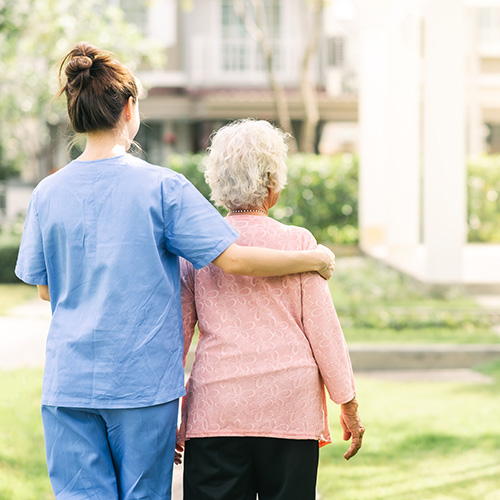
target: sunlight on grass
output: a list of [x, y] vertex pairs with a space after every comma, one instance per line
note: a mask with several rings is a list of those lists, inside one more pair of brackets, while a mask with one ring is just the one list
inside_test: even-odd
[[[482, 372], [498, 378], [491, 385], [477, 385], [449, 382], [444, 383], [381, 381], [358, 375], [357, 382], [361, 418], [367, 429], [363, 447], [357, 456], [347, 463], [342, 457], [349, 445], [342, 441], [337, 406], [330, 403], [330, 420], [334, 444], [321, 449], [318, 487], [322, 500], [500, 500], [500, 440], [497, 417], [500, 412], [500, 362], [480, 368]], [[0, 404], [0, 500], [46, 500], [53, 499], [46, 470], [40, 410], [42, 369], [27, 369], [0, 373], [0, 390], [2, 397]]]
[[[500, 413], [499, 379], [492, 385], [473, 385], [449, 382], [443, 383], [395, 382], [379, 381], [357, 376], [357, 383], [361, 417], [367, 429], [363, 446], [357, 457], [347, 463], [342, 456], [347, 447], [341, 439], [337, 407], [331, 403], [330, 414], [334, 444], [322, 449], [319, 476], [319, 490], [324, 500], [500, 500], [500, 437], [496, 415]], [[500, 372], [500, 363], [482, 371], [493, 374]]]
[[[343, 325], [343, 329], [345, 337], [349, 345], [356, 343], [393, 344], [433, 344], [437, 343], [458, 344], [469, 344], [473, 343], [486, 344], [496, 344], [500, 343], [500, 336], [487, 329], [476, 329], [471, 331], [450, 329], [424, 328], [413, 329], [407, 328], [398, 330], [387, 328], [361, 328]], [[341, 323], [343, 318], [339, 315]]]
[[492, 327], [495, 321], [495, 317], [487, 313], [470, 297], [456, 289], [432, 293], [423, 289], [410, 278], [371, 259], [357, 257], [338, 259], [334, 275], [329, 282], [333, 300], [347, 339], [349, 343], [405, 343], [500, 343], [500, 336], [493, 332]]
[[0, 284], [0, 315], [5, 315], [11, 309], [37, 296], [37, 290], [35, 286], [20, 284]]
[[40, 412], [40, 404], [42, 373], [42, 369], [27, 369], [5, 372], [0, 372], [0, 392], [2, 396], [0, 403], [0, 499], [47, 500], [54, 498], [52, 492], [45, 463], [44, 443]]

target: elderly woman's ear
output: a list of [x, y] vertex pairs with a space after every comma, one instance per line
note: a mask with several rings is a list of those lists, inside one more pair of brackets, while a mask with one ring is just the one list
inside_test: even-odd
[[268, 190], [268, 197], [265, 203], [266, 207], [264, 208], [268, 209], [272, 208], [277, 202], [279, 198], [281, 191], [282, 190], [276, 191], [275, 191], [273, 187], [269, 187]]

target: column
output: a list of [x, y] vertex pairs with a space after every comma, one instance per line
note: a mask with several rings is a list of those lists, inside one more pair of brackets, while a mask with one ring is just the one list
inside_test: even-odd
[[[419, 4], [413, 0], [393, 0], [391, 5], [389, 55], [390, 59], [389, 76], [389, 99], [387, 105], [389, 148], [388, 184], [390, 188], [388, 194], [387, 236], [391, 259], [410, 260], [413, 251], [419, 243], [420, 177], [419, 173], [421, 157], [420, 128], [421, 79], [420, 24], [422, 19]], [[405, 268], [410, 264], [406, 262], [400, 262]]]
[[466, 239], [465, 101], [465, 23], [464, 8], [461, 1], [453, 0], [428, 0], [425, 7], [425, 25], [424, 106], [424, 240], [427, 250], [427, 259], [426, 270], [428, 283], [447, 284], [460, 282], [462, 274], [462, 251]]
[[387, 202], [389, 189], [388, 180], [388, 170], [390, 142], [387, 107], [390, 100], [389, 89], [389, 62], [391, 0], [363, 0], [359, 2], [360, 41], [359, 52], [360, 57], [359, 92], [360, 163], [359, 182], [359, 214], [360, 246], [365, 251], [371, 254], [374, 248], [387, 245]]

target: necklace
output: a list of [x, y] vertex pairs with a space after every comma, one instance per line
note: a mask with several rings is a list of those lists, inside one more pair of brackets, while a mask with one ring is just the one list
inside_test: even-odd
[[260, 213], [266, 216], [268, 215], [264, 210], [256, 209], [235, 209], [230, 211], [228, 215], [232, 215], [238, 213], [250, 213], [254, 212], [255, 213]]

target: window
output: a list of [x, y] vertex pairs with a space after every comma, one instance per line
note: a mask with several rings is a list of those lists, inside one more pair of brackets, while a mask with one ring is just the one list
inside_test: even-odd
[[[232, 0], [221, 0], [221, 10], [222, 42], [221, 46], [222, 56], [222, 69], [227, 72], [245, 72], [253, 70], [262, 71], [265, 66], [259, 45], [249, 34], [243, 21], [236, 11]], [[281, 13], [280, 0], [263, 0], [265, 16], [266, 30], [270, 37], [273, 44], [274, 65], [279, 69], [281, 58], [278, 43], [281, 32]], [[245, 0], [245, 12], [249, 17], [251, 22], [257, 22], [256, 14], [251, 1]]]
[[479, 35], [481, 41], [487, 42], [500, 40], [500, 8], [496, 7], [478, 7], [478, 13]]
[[122, 9], [124, 13], [124, 18], [126, 22], [136, 25], [143, 34], [146, 34], [147, 28], [147, 15], [146, 0], [119, 0], [119, 4]]
[[329, 67], [341, 67], [344, 65], [345, 49], [345, 39], [339, 36], [328, 38], [327, 43], [327, 63]]

